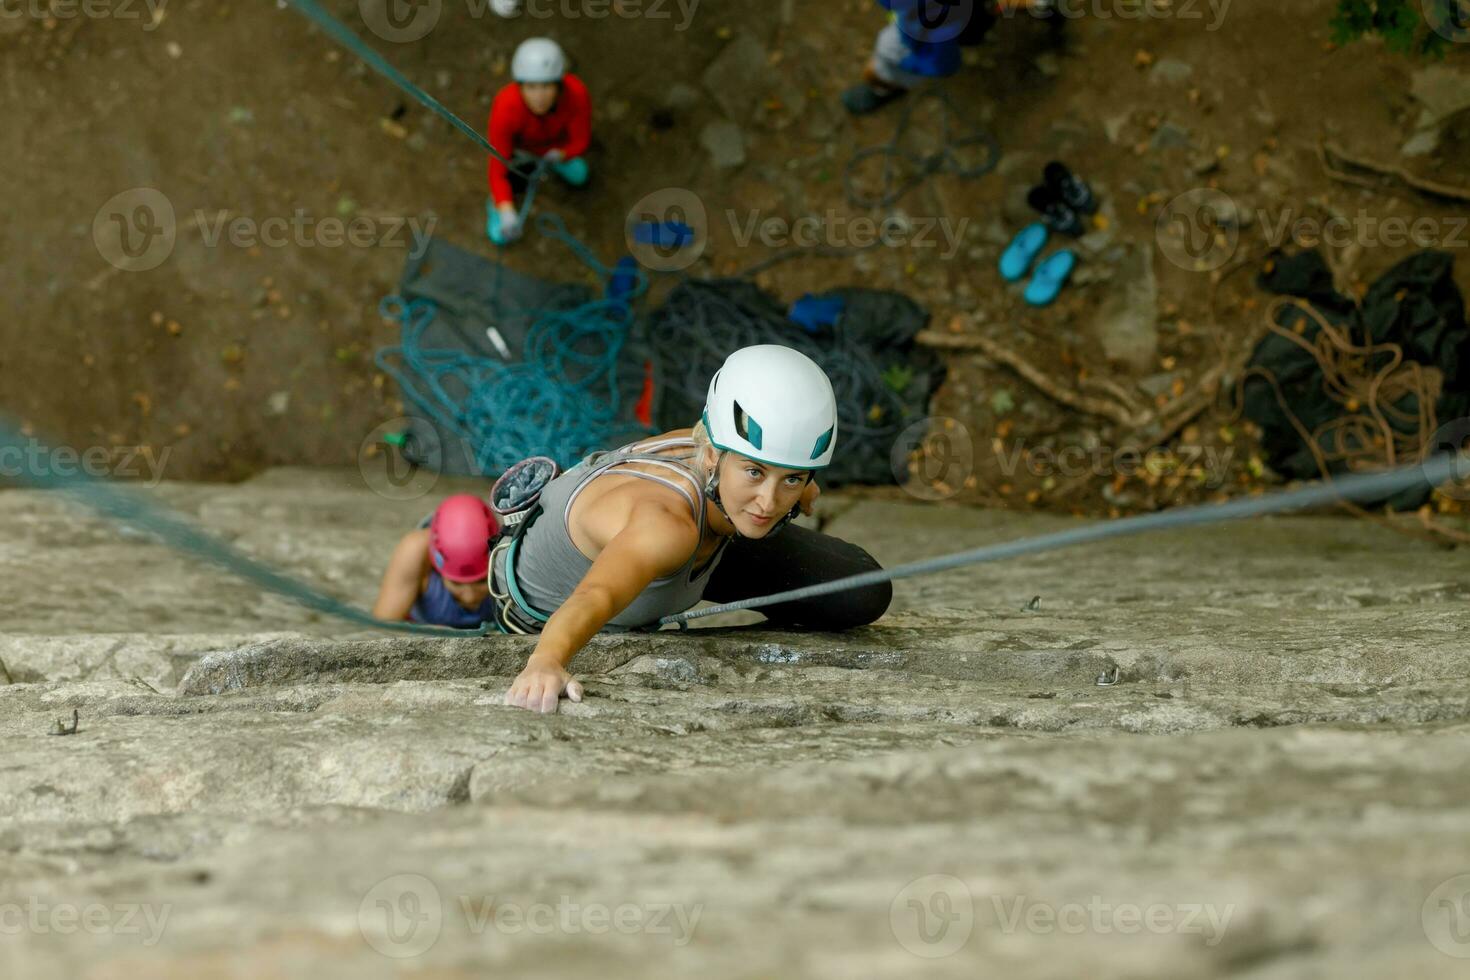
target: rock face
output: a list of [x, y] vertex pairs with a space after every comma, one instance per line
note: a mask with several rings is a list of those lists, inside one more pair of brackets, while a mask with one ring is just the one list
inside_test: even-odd
[[1153, 366], [1158, 353], [1158, 288], [1153, 266], [1154, 256], [1152, 246], [1145, 244], [1128, 248], [1117, 268], [1111, 290], [1096, 315], [1095, 330], [1107, 358], [1136, 372], [1145, 372]]
[[[342, 629], [69, 511], [44, 495], [2, 491], [0, 507], [11, 534], [2, 581], [13, 612], [0, 643], [0, 930], [4, 977], [423, 976], [876, 976], [1458, 977], [1470, 945], [1460, 917], [1470, 885], [1470, 650], [1462, 556], [1337, 517], [1295, 517], [1132, 539], [899, 582], [890, 614], [871, 628], [833, 635], [729, 627], [598, 638], [575, 661], [587, 699], [544, 718], [499, 703], [534, 640], [398, 638]], [[163, 486], [160, 497], [242, 547], [365, 606], [394, 539], [455, 485], [418, 501], [387, 502], [339, 477], [293, 470], [234, 487]], [[862, 543], [887, 565], [1059, 529], [1071, 519], [841, 499], [824, 494], [828, 532]], [[60, 546], [76, 566], [103, 569], [91, 597], [61, 603], [40, 570]]]

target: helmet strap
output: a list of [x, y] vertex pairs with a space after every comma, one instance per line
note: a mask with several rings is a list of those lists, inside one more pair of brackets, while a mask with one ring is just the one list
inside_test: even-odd
[[[728, 451], [720, 450], [711, 473], [707, 476], [704, 488], [705, 495], [718, 509], [734, 529], [734, 538], [747, 537], [739, 531], [720, 498], [719, 493], [719, 469]], [[773, 537], [796, 518], [798, 509], [795, 507], [774, 524], [770, 531], [764, 536], [763, 540]], [[808, 485], [815, 478], [815, 471], [809, 471], [807, 477]]]
[[715, 463], [707, 477], [704, 488], [704, 494], [717, 508], [734, 529], [734, 538], [744, 538], [735, 523], [728, 513], [719, 496], [719, 473], [721, 465], [726, 455], [726, 451], [720, 449]]

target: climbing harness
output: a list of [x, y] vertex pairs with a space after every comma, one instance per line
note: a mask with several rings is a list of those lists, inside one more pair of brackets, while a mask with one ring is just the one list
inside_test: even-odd
[[[550, 614], [537, 610], [523, 595], [516, 580], [515, 563], [520, 539], [543, 509], [538, 503], [525, 513], [524, 519], [515, 525], [510, 534], [503, 536], [491, 553], [490, 594], [497, 607], [497, 625], [502, 632], [522, 635], [538, 633], [550, 618]], [[496, 568], [497, 557], [503, 553], [503, 575], [497, 575]], [[503, 588], [497, 588], [497, 582], [503, 580]]]

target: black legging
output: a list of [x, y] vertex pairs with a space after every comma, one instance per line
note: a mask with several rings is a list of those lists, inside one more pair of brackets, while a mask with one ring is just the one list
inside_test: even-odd
[[[718, 603], [772, 594], [882, 568], [879, 563], [861, 548], [838, 538], [791, 524], [769, 539], [738, 538], [730, 543], [704, 591], [703, 598]], [[891, 583], [886, 582], [813, 598], [763, 607], [757, 610], [775, 624], [806, 626], [823, 630], [841, 630], [872, 623], [885, 613], [893, 596]]]

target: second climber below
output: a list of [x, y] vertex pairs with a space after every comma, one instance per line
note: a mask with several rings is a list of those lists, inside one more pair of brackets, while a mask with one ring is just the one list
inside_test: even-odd
[[[800, 513], [810, 513], [819, 491], [815, 476], [831, 463], [837, 443], [837, 406], [831, 382], [819, 366], [797, 350], [762, 344], [733, 352], [712, 379], [699, 423], [609, 452], [594, 453], [546, 485], [533, 514], [513, 535], [502, 535], [491, 556], [491, 596], [500, 604], [501, 623], [513, 632], [540, 633], [534, 652], [506, 695], [506, 703], [541, 712], [554, 712], [562, 694], [579, 701], [583, 690], [566, 669], [573, 656], [599, 631], [657, 628], [660, 618], [687, 610], [701, 599], [724, 602], [772, 594], [880, 569], [879, 563], [860, 547], [790, 522]], [[817, 598], [780, 603], [760, 609], [773, 625], [839, 630], [869, 624], [885, 613], [892, 596], [891, 584], [884, 582]]]
[[503, 160], [512, 160], [521, 179], [543, 164], [572, 186], [584, 186], [590, 174], [586, 156], [591, 137], [591, 102], [586, 86], [578, 76], [567, 71], [567, 58], [558, 43], [546, 38], [530, 38], [517, 47], [512, 62], [512, 82], [501, 89], [493, 101], [487, 135], [499, 158], [491, 154], [488, 164], [489, 199], [487, 203], [487, 236], [497, 245], [507, 245], [521, 236], [529, 203], [517, 208], [511, 170]]

